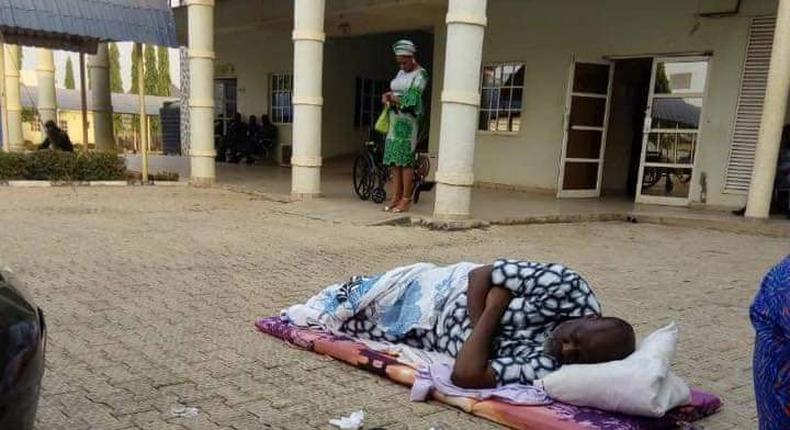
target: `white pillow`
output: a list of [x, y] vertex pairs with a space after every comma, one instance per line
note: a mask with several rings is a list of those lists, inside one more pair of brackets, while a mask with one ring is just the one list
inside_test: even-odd
[[690, 403], [691, 398], [690, 389], [684, 381], [670, 370], [670, 363], [674, 355], [678, 333], [677, 327], [674, 322], [649, 335], [632, 355], [623, 360], [592, 365], [565, 365], [534, 384], [545, 390], [550, 397], [556, 400], [579, 406], [587, 406], [609, 411], [641, 416], [660, 417], [673, 408]]

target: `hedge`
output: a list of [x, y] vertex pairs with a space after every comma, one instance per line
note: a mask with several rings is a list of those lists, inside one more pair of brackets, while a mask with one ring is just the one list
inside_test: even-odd
[[0, 180], [37, 180], [60, 181], [90, 181], [125, 180], [127, 175], [124, 160], [116, 154], [96, 153], [74, 153], [46, 150], [26, 153], [8, 153], [0, 152]]

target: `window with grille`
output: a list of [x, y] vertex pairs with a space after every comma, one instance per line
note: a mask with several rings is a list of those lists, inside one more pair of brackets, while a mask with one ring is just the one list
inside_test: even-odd
[[354, 128], [368, 127], [372, 128], [384, 108], [381, 99], [382, 95], [389, 90], [389, 82], [384, 80], [375, 80], [361, 77], [356, 79]]
[[522, 105], [524, 93], [525, 66], [521, 63], [504, 63], [500, 64], [487, 64], [482, 69], [481, 102], [478, 129], [484, 131], [506, 133], [516, 133], [520, 131], [521, 127]]
[[270, 118], [273, 123], [278, 124], [285, 124], [292, 123], [293, 119], [292, 93], [293, 89], [293, 74], [272, 74], [270, 81]]

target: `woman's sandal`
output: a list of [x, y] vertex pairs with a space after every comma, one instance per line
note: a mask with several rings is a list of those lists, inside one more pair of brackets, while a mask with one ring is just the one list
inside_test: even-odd
[[395, 199], [389, 204], [384, 206], [383, 209], [384, 212], [393, 212], [398, 206], [398, 205], [402, 199]]
[[409, 212], [411, 204], [411, 199], [409, 198], [402, 198], [398, 205], [397, 205], [393, 208], [392, 208], [390, 212], [395, 213], [402, 213]]

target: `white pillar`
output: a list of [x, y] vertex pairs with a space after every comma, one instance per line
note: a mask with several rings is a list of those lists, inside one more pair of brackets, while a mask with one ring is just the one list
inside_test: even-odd
[[439, 218], [452, 219], [462, 219], [470, 216], [472, 186], [474, 182], [473, 170], [480, 98], [480, 74], [484, 34], [487, 23], [486, 10], [487, 0], [450, 0], [446, 19], [447, 27], [447, 36], [442, 97], [442, 111], [440, 131], [438, 168], [436, 176], [437, 188], [434, 215]]
[[790, 90], [790, 0], [779, 0], [777, 19], [762, 115], [747, 205], [746, 216], [756, 218], [767, 218], [769, 214], [780, 146], [781, 135], [787, 109], [788, 97]]
[[322, 88], [323, 66], [323, 48], [325, 39], [324, 24], [325, 0], [294, 0], [294, 29], [293, 33], [294, 51], [293, 110], [294, 108], [292, 155], [292, 195], [299, 198], [319, 197], [321, 190], [321, 167], [322, 111], [323, 105]]
[[191, 183], [195, 185], [211, 185], [215, 180], [214, 117], [214, 96], [213, 92], [214, 82], [214, 0], [187, 0], [188, 14], [188, 31], [190, 88], [190, 139]]
[[8, 136], [8, 127], [3, 125], [8, 123], [5, 89], [6, 85], [4, 72], [5, 70], [5, 45], [0, 42], [0, 71], [2, 71], [2, 75], [0, 75], [0, 121], [2, 121], [0, 128], [2, 128], [2, 150], [6, 152], [10, 151]]
[[18, 65], [21, 52], [20, 46], [16, 45], [5, 45], [5, 51], [4, 65], [5, 71], [6, 97], [8, 145], [9, 150], [13, 152], [24, 151], [24, 143], [22, 129], [22, 108], [20, 96], [20, 71]]
[[97, 54], [90, 57], [88, 66], [91, 86], [91, 96], [93, 115], [93, 119], [94, 139], [97, 151], [102, 152], [116, 152], [115, 142], [113, 129], [112, 110], [112, 99], [111, 94], [108, 46], [106, 43], [99, 44]]
[[42, 48], [37, 49], [38, 54], [37, 63], [37, 75], [38, 105], [37, 107], [39, 119], [42, 125], [49, 121], [57, 122], [57, 108], [54, 59], [53, 51]]

